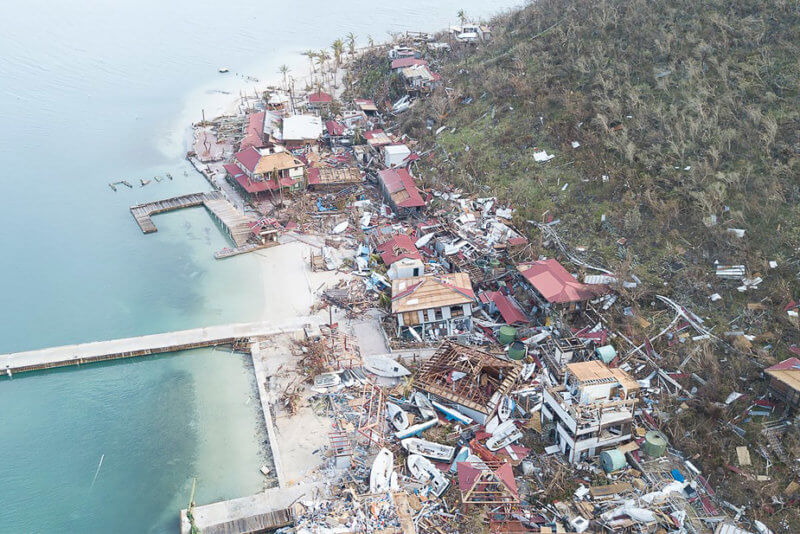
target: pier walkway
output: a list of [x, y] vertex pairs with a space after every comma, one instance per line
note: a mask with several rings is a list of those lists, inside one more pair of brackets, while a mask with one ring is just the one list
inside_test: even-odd
[[249, 343], [251, 339], [275, 334], [295, 332], [302, 329], [313, 320], [304, 317], [282, 324], [266, 322], [243, 323], [208, 327], [106, 341], [100, 341], [5, 354], [0, 354], [0, 372], [10, 374], [104, 361], [237, 343]]
[[143, 233], [147, 234], [156, 232], [157, 228], [152, 220], [152, 216], [158, 214], [190, 207], [205, 206], [208, 210], [221, 225], [237, 247], [243, 247], [247, 242], [251, 234], [250, 223], [255, 221], [254, 217], [244, 215], [225, 199], [222, 193], [218, 191], [195, 193], [137, 205], [130, 207], [130, 211]]

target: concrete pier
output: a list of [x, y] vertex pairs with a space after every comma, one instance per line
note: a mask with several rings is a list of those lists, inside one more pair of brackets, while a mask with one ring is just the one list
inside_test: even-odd
[[0, 372], [13, 374], [22, 372], [39, 370], [104, 361], [235, 343], [248, 343], [254, 338], [302, 330], [305, 324], [313, 322], [310, 318], [301, 317], [289, 322], [281, 324], [266, 322], [243, 323], [215, 326], [106, 341], [101, 341], [55, 347], [0, 355]]

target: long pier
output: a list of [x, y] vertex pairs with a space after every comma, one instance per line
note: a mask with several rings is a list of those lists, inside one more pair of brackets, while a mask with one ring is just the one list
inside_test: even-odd
[[131, 206], [130, 211], [143, 233], [147, 234], [156, 232], [157, 228], [151, 219], [154, 215], [191, 207], [204, 206], [223, 227], [237, 248], [242, 247], [248, 242], [251, 232], [249, 224], [255, 220], [241, 213], [218, 191], [201, 193], [194, 193], [157, 201]]
[[207, 327], [105, 341], [100, 341], [55, 347], [0, 355], [0, 373], [12, 374], [76, 365], [207, 347], [240, 343], [248, 343], [254, 338], [301, 330], [310, 320], [302, 318], [289, 323], [277, 324], [266, 322], [242, 323]]

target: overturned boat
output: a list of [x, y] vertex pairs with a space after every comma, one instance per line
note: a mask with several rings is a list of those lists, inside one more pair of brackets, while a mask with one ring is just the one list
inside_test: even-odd
[[401, 441], [402, 447], [412, 454], [418, 454], [442, 462], [450, 462], [456, 452], [454, 447], [441, 444], [418, 438], [408, 438]]
[[369, 356], [364, 358], [364, 369], [375, 375], [384, 377], [395, 378], [410, 375], [410, 371], [400, 364], [390, 358], [383, 356]]
[[409, 426], [409, 422], [407, 413], [402, 408], [396, 404], [388, 401], [386, 404], [387, 413], [387, 417], [396, 430], [401, 431], [407, 429]]
[[501, 400], [497, 410], [497, 415], [500, 421], [503, 422], [507, 421], [511, 416], [515, 407], [515, 402], [509, 395], [504, 395]]
[[496, 451], [513, 443], [523, 436], [522, 432], [515, 426], [513, 419], [500, 424], [486, 443], [486, 447], [491, 451]]
[[473, 421], [473, 419], [451, 407], [449, 407], [435, 401], [431, 401], [432, 405], [446, 416], [448, 420], [455, 420], [467, 425], [471, 424]]
[[402, 440], [413, 436], [417, 436], [426, 430], [435, 426], [439, 422], [437, 417], [434, 417], [428, 420], [418, 423], [395, 433], [396, 438]]
[[370, 474], [370, 493], [384, 493], [390, 490], [393, 472], [394, 462], [394, 454], [386, 448], [382, 448], [373, 462]]
[[449, 482], [442, 472], [428, 459], [418, 454], [409, 454], [407, 461], [408, 469], [414, 478], [419, 481], [428, 485], [435, 496], [440, 497], [445, 491], [449, 485]]
[[436, 412], [431, 402], [426, 395], [419, 391], [416, 391], [412, 397], [412, 403], [416, 406], [422, 417], [428, 419], [436, 417]]

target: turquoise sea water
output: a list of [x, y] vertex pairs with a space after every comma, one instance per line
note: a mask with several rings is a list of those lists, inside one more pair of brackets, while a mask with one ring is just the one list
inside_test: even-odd
[[[227, 244], [203, 209], [194, 209], [156, 217], [157, 234], [143, 236], [127, 210], [132, 204], [209, 188], [183, 159], [187, 124], [216, 109], [242, 87], [242, 78], [217, 74], [219, 66], [263, 78], [275, 76], [280, 63], [290, 64], [297, 75], [306, 73], [306, 61], [296, 55], [300, 50], [321, 48], [352, 31], [363, 45], [369, 32], [379, 42], [389, 30], [433, 30], [456, 22], [459, 8], [479, 17], [517, 2], [414, 0], [400, 4], [358, 1], [289, 3], [195, 0], [119, 0], [31, 0], [4, 7], [0, 22], [0, 227], [2, 297], [0, 301], [0, 353], [255, 319], [265, 305], [256, 260], [246, 256], [216, 262], [211, 255]], [[176, 532], [178, 509], [186, 504], [192, 477], [199, 478], [198, 503], [252, 494], [264, 485], [258, 468], [264, 461], [264, 434], [253, 395], [251, 371], [245, 358], [209, 350], [177, 355], [0, 379], [0, 533], [55, 532]], [[135, 186], [113, 193], [106, 183], [125, 178]], [[139, 181], [170, 172], [174, 179], [139, 187]], [[106, 455], [93, 487], [92, 480], [102, 455]]]

